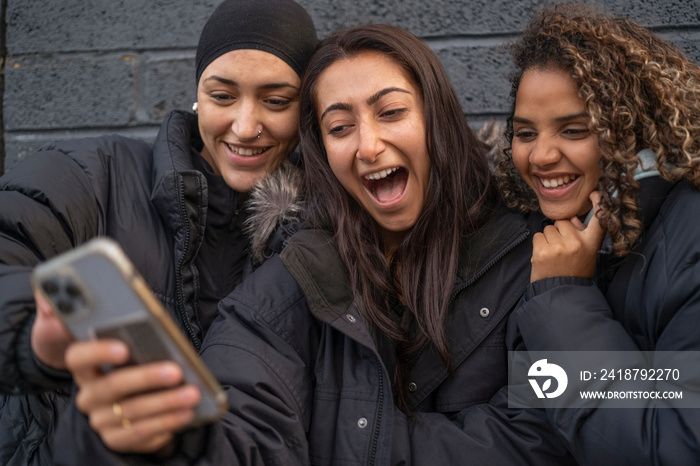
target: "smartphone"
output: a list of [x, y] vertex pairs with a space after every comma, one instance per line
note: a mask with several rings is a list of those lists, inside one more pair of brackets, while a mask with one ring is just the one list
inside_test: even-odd
[[194, 426], [219, 418], [227, 409], [227, 395], [201, 360], [196, 351], [115, 241], [104, 237], [98, 237], [71, 251], [58, 255], [36, 267], [31, 276], [33, 288], [46, 298], [75, 339], [82, 340], [104, 338], [118, 339], [126, 343], [130, 349], [130, 364], [141, 364], [165, 360], [175, 361], [182, 368], [185, 383], [197, 386], [201, 393], [201, 400], [195, 411]]

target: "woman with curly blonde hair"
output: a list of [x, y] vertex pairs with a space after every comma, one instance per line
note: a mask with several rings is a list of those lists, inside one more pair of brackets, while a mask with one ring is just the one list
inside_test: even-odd
[[[506, 204], [530, 215], [531, 224], [541, 231], [533, 237], [531, 283], [524, 299], [511, 318], [510, 338], [521, 338], [529, 351], [627, 351], [635, 363], [663, 351], [700, 351], [700, 241], [696, 240], [700, 226], [700, 145], [700, 68], [675, 48], [631, 20], [614, 18], [580, 5], [557, 5], [538, 13], [511, 49], [517, 70], [512, 78], [513, 105], [506, 132], [509, 145], [497, 165]], [[700, 412], [693, 409], [657, 409], [667, 404], [650, 399], [642, 407], [627, 409], [546, 409], [549, 418], [576, 458], [584, 464], [700, 464]], [[700, 370], [691, 371], [677, 381], [653, 382], [644, 386], [656, 391], [663, 385], [684, 389], [686, 396], [694, 395], [700, 385]]]

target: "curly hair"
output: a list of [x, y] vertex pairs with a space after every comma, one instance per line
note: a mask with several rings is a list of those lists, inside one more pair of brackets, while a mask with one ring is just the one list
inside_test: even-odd
[[560, 4], [539, 12], [530, 23], [519, 40], [509, 46], [517, 70], [511, 77], [511, 92], [512, 104], [504, 133], [509, 145], [500, 155], [497, 165], [497, 173], [506, 205], [525, 213], [539, 209], [536, 195], [524, 182], [513, 165], [511, 148], [516, 94], [523, 74], [530, 69], [561, 69], [570, 73], [576, 83], [590, 118], [589, 128], [599, 139], [602, 176], [597, 186], [603, 196], [598, 217], [602, 226], [611, 235], [614, 253], [621, 256], [629, 253], [641, 235], [643, 226], [639, 216], [637, 197], [640, 188], [633, 175], [640, 162], [636, 153], [647, 148], [656, 151], [656, 161], [661, 177], [673, 183], [684, 179], [700, 188], [700, 67], [687, 59], [682, 52], [631, 20], [612, 17], [580, 4]]

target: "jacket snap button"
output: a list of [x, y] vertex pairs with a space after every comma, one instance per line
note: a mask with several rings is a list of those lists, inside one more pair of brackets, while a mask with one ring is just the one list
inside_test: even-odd
[[368, 422], [366, 418], [363, 417], [359, 419], [357, 424], [359, 428], [363, 429], [367, 426]]
[[481, 317], [484, 318], [488, 317], [490, 313], [489, 309], [487, 308], [482, 308], [479, 312]]
[[356, 322], [356, 318], [352, 315], [347, 313], [346, 318], [350, 323], [354, 323]]
[[416, 383], [412, 382], [411, 381], [408, 385], [409, 392], [415, 392], [417, 390], [417, 386]]

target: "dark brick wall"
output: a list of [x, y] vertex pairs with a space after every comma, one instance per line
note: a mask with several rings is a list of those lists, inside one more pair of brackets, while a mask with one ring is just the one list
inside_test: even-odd
[[[17, 160], [46, 143], [58, 140], [116, 132], [139, 139], [152, 140], [163, 116], [173, 108], [189, 108], [195, 96], [194, 56], [199, 30], [220, 0], [91, 0], [2, 0], [5, 22], [1, 21], [0, 47], [4, 77], [0, 76], [3, 104], [0, 119], [4, 129], [0, 141], [0, 171], [11, 168]], [[510, 58], [499, 46], [515, 37], [538, 7], [547, 2], [534, 0], [298, 0], [312, 14], [321, 37], [337, 27], [372, 22], [386, 22], [399, 25], [426, 39], [443, 61], [459, 94], [466, 116], [476, 126], [493, 117], [502, 118], [509, 104], [507, 75], [510, 69]], [[696, 0], [606, 0], [599, 3], [610, 12], [630, 17], [651, 28], [686, 51], [694, 60], [700, 62], [700, 3]]]

